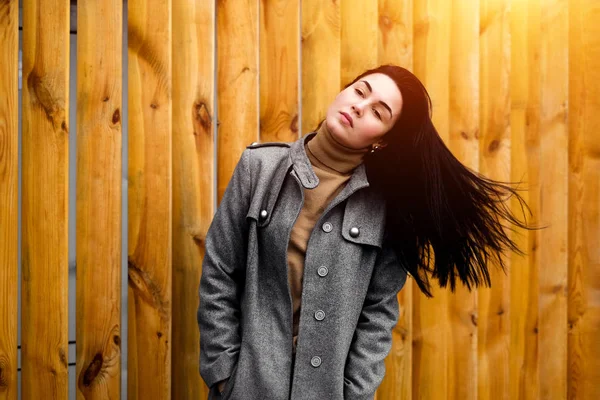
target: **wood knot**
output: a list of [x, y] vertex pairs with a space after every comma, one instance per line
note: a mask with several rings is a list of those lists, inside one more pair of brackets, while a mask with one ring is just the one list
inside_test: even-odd
[[160, 339], [163, 335], [163, 333], [159, 331], [157, 333], [157, 337]]
[[113, 124], [118, 124], [120, 121], [120, 111], [118, 107], [113, 113], [112, 118], [112, 120], [111, 118]]
[[298, 133], [298, 115], [296, 114], [292, 119], [290, 126], [290, 130], [294, 133]]
[[113, 339], [114, 344], [118, 346], [119, 348], [121, 345], [121, 340], [119, 335], [115, 335], [114, 334]]
[[199, 231], [198, 231], [191, 234], [192, 238], [193, 239], [195, 244], [202, 247], [204, 246], [204, 244], [206, 236], [205, 234]]
[[496, 151], [499, 147], [500, 146], [500, 142], [497, 140], [492, 140], [490, 143], [488, 148], [489, 152], [492, 152]]
[[471, 313], [471, 321], [475, 327], [476, 325], [477, 327], [478, 320], [477, 316], [474, 312], [472, 315]]
[[32, 97], [32, 101], [42, 108], [45, 114], [47, 119], [52, 123], [53, 129], [57, 130], [61, 127], [66, 133], [67, 131], [65, 119], [66, 114], [62, 88], [57, 86], [58, 79], [54, 79], [54, 76], [42, 75], [35, 70], [27, 76], [27, 88]]
[[[192, 117], [194, 122], [199, 124], [206, 133], [210, 131], [212, 117], [211, 116], [205, 102], [194, 102], [192, 109]], [[198, 135], [197, 129], [194, 129], [194, 135]]]
[[68, 361], [66, 353], [64, 349], [60, 347], [59, 352], [59, 358], [64, 367], [68, 370]]
[[382, 28], [386, 30], [388, 30], [391, 28], [392, 22], [391, 24], [391, 19], [386, 15], [382, 15], [379, 19], [379, 23]]
[[85, 387], [89, 387], [97, 377], [101, 370], [103, 362], [103, 358], [101, 354], [97, 353], [94, 358], [87, 368], [84, 373], [82, 382]]
[[159, 106], [157, 105], [159, 104], [151, 103], [150, 106], [152, 109], [158, 109]]
[[8, 390], [8, 382], [7, 371], [9, 371], [6, 367], [6, 361], [4, 358], [0, 358], [0, 393], [5, 392]]

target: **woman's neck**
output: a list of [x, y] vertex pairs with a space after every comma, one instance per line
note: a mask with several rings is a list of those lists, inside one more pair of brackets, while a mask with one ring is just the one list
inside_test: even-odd
[[327, 128], [325, 120], [321, 125], [316, 134], [307, 144], [307, 154], [311, 162], [320, 167], [325, 167], [336, 172], [343, 174], [348, 174], [355, 168], [362, 163], [364, 155], [367, 153], [368, 149], [361, 149], [357, 150], [346, 147], [337, 142], [333, 137], [331, 133]]

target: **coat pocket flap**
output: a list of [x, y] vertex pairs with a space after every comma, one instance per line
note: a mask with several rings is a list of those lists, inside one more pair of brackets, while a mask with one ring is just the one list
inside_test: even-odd
[[364, 245], [370, 245], [382, 248], [382, 244], [385, 230], [385, 203], [379, 197], [369, 195], [369, 191], [361, 190], [349, 198], [345, 208], [342, 227], [342, 234], [343, 238], [351, 242]]

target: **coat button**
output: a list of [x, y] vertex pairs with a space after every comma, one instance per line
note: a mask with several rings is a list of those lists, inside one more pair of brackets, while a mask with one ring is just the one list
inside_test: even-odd
[[311, 365], [316, 368], [320, 366], [322, 362], [321, 358], [317, 356], [313, 356], [311, 360]]
[[260, 219], [262, 219], [263, 220], [267, 218], [268, 214], [268, 212], [267, 211], [263, 209], [260, 213]]
[[355, 227], [352, 227], [349, 232], [351, 237], [355, 238], [359, 236], [360, 230], [359, 232], [359, 228]]
[[331, 223], [327, 222], [325, 222], [322, 227], [323, 231], [327, 232], [328, 233], [332, 231], [333, 227]]
[[319, 267], [317, 272], [319, 276], [324, 277], [328, 274], [328, 268], [324, 266], [320, 266], [322, 267]]
[[322, 310], [317, 310], [314, 315], [316, 320], [321, 321], [325, 318], [325, 312]]

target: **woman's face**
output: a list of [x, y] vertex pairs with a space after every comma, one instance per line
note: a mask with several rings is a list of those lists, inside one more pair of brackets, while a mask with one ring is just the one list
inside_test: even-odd
[[337, 142], [349, 148], [359, 149], [368, 147], [375, 143], [385, 144], [380, 140], [393, 126], [399, 116], [402, 106], [402, 96], [395, 82], [389, 77], [382, 73], [374, 73], [363, 77], [339, 93], [328, 109], [325, 122], [329, 131]]

